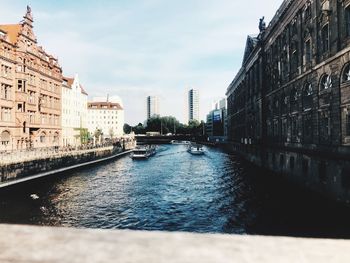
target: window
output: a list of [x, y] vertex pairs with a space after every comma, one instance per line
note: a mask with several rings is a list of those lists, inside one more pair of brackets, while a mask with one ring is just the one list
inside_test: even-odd
[[25, 92], [25, 81], [23, 80], [18, 80], [17, 84], [17, 88], [19, 92]]
[[295, 142], [296, 142], [298, 134], [298, 123], [297, 116], [292, 116], [291, 119], [291, 133], [292, 141]]
[[291, 92], [290, 99], [290, 104], [291, 112], [298, 111], [298, 93], [296, 88], [293, 88]]
[[35, 112], [31, 111], [29, 111], [29, 122], [32, 124], [36, 123], [35, 122]]
[[310, 83], [306, 83], [304, 86], [303, 93], [303, 110], [312, 108], [312, 103], [313, 97], [312, 99], [313, 92], [312, 85]]
[[291, 70], [294, 74], [297, 70], [298, 66], [298, 54], [296, 50], [295, 49], [292, 53], [291, 58]]
[[350, 81], [350, 63], [346, 65], [343, 71], [342, 78], [342, 82], [346, 82]]
[[313, 139], [313, 127], [312, 116], [311, 112], [309, 112], [303, 116], [303, 142], [306, 143], [312, 143]]
[[348, 6], [345, 10], [345, 16], [346, 36], [349, 37], [350, 37], [350, 6]]
[[11, 121], [11, 108], [3, 107], [1, 107], [1, 117], [0, 119], [3, 121], [7, 121], [7, 122]]
[[287, 137], [287, 128], [288, 130], [287, 123], [287, 119], [285, 118], [283, 119], [282, 120], [282, 128], [281, 126], [282, 140], [285, 141], [286, 141]]
[[35, 104], [35, 92], [31, 91], [29, 93], [29, 103], [31, 104]]
[[311, 4], [312, 3], [308, 2], [305, 9], [304, 14], [304, 19], [307, 20], [311, 18]]
[[325, 74], [325, 75], [322, 76], [320, 86], [320, 91], [327, 90], [328, 90], [332, 88], [332, 80], [330, 75]]
[[350, 115], [349, 112], [346, 116], [346, 136], [350, 136]]
[[322, 49], [323, 53], [325, 53], [329, 51], [329, 27], [327, 23], [322, 29], [321, 33], [322, 41]]
[[7, 131], [3, 131], [1, 134], [1, 144], [5, 146], [9, 144], [10, 140], [10, 133]]
[[283, 93], [281, 97], [281, 108], [282, 114], [286, 114], [288, 111], [288, 97]]
[[324, 111], [319, 114], [319, 134], [320, 138], [319, 138], [321, 143], [327, 143], [329, 142], [330, 134], [330, 118], [329, 113], [328, 111]]
[[11, 87], [10, 85], [2, 84], [1, 85], [1, 98], [7, 100], [11, 100]]
[[310, 39], [306, 41], [305, 44], [305, 63], [307, 64], [311, 63], [312, 59], [311, 43], [311, 40]]
[[43, 132], [40, 136], [40, 143], [45, 143], [46, 139], [46, 137], [44, 133]]

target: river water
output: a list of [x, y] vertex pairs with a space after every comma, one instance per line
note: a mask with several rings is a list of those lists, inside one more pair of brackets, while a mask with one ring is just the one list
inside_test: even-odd
[[[315, 195], [268, 175], [246, 163], [237, 156], [228, 154], [214, 148], [205, 148], [206, 154], [202, 156], [191, 156], [183, 145], [163, 145], [158, 147], [157, 155], [147, 160], [135, 161], [127, 156], [109, 163], [83, 169], [66, 175], [34, 182], [14, 190], [12, 194], [0, 195], [0, 223], [14, 223], [88, 228], [181, 231], [208, 233], [260, 234], [320, 237], [350, 237], [350, 216], [349, 209], [327, 201]], [[39, 199], [33, 200], [31, 194], [39, 195]]]

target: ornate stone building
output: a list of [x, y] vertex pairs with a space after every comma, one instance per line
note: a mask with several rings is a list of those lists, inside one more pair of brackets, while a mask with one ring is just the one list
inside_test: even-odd
[[31, 147], [46, 147], [59, 145], [61, 133], [61, 125], [60, 121], [61, 111], [61, 96], [62, 70], [58, 63], [57, 59], [45, 52], [38, 44], [33, 29], [33, 20], [31, 9], [27, 6], [27, 11], [22, 21], [18, 24], [12, 24], [0, 25], [0, 64], [1, 68], [0, 77], [1, 90], [0, 99], [0, 106], [1, 110], [0, 121], [0, 151], [5, 150], [23, 149]]
[[250, 160], [273, 171], [283, 174], [320, 192], [329, 194], [332, 198], [350, 201], [350, 0], [285, 0], [268, 26], [261, 19], [259, 36], [248, 36], [242, 67], [227, 90], [228, 102], [228, 116], [229, 136], [233, 148], [241, 152]]

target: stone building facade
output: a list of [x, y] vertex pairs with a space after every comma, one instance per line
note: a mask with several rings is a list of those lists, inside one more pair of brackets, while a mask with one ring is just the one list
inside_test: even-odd
[[248, 36], [242, 67], [227, 90], [228, 104], [228, 119], [229, 139], [232, 143], [232, 147], [257, 164], [284, 175], [313, 189], [329, 195], [333, 198], [349, 202], [350, 198], [350, 0], [285, 0], [268, 26], [261, 20], [260, 27], [260, 34], [256, 36]]
[[0, 151], [7, 150], [24, 149], [32, 147], [46, 147], [59, 145], [61, 133], [61, 94], [62, 70], [58, 63], [57, 59], [45, 52], [43, 48], [38, 45], [33, 29], [33, 20], [31, 9], [27, 6], [27, 11], [22, 21], [18, 24], [12, 24], [0, 25], [0, 83], [1, 87], [0, 102], [1, 113], [0, 118]]
[[62, 90], [62, 137], [61, 135], [62, 142], [61, 146], [79, 146], [83, 143], [87, 143], [87, 105], [88, 95], [81, 84], [78, 75], [73, 78], [63, 77]]

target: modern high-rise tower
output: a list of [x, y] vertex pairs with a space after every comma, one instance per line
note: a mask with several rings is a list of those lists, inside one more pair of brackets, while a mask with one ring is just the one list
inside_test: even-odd
[[199, 116], [199, 94], [198, 90], [194, 89], [190, 89], [188, 92], [188, 100], [187, 104], [188, 110], [188, 121], [195, 120], [200, 121]]
[[152, 117], [159, 116], [159, 101], [158, 97], [154, 96], [148, 96], [147, 99], [147, 119], [151, 118]]

